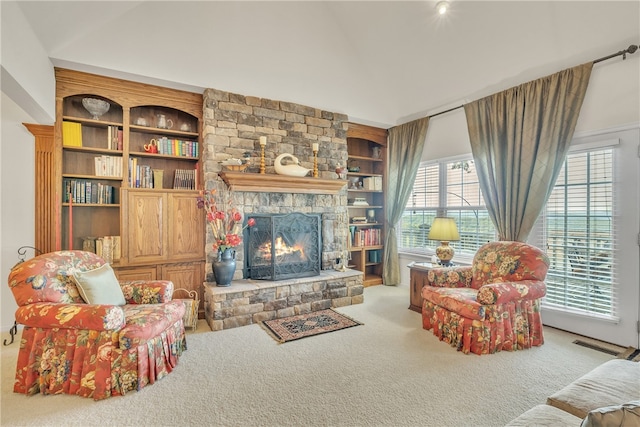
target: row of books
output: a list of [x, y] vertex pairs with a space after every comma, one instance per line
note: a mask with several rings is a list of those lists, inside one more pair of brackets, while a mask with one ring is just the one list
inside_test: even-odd
[[122, 157], [112, 156], [103, 155], [94, 157], [95, 169], [95, 175], [97, 176], [122, 177]]
[[146, 165], [142, 165], [138, 164], [138, 158], [133, 157], [129, 159], [129, 187], [134, 188], [154, 188], [153, 181], [153, 170], [150, 166]]
[[107, 129], [107, 148], [111, 150], [115, 150], [122, 151], [123, 147], [123, 131], [117, 126], [109, 125]]
[[373, 228], [361, 229], [359, 230], [352, 227], [350, 231], [351, 233], [351, 243], [350, 241], [352, 247], [375, 246], [382, 244], [382, 236], [381, 229], [377, 228]]
[[150, 166], [146, 165], [136, 165], [131, 171], [132, 181], [129, 187], [136, 188], [154, 188], [153, 174], [153, 170]]
[[182, 169], [176, 169], [175, 172], [173, 189], [187, 189], [191, 190], [196, 189], [197, 183], [197, 170], [195, 169], [186, 170]]
[[63, 203], [69, 203], [70, 201], [75, 204], [115, 204], [115, 187], [97, 182], [81, 179], [63, 178]]
[[378, 263], [382, 262], [382, 251], [380, 250], [371, 250], [370, 252], [369, 250], [367, 254], [368, 258], [368, 262], [374, 263]]
[[172, 139], [165, 137], [157, 138], [158, 154], [186, 157], [199, 157], [199, 142], [195, 141]]
[[363, 184], [363, 188], [364, 190], [375, 191], [382, 191], [382, 177], [380, 176], [375, 176], [371, 177], [367, 177], [362, 180]]
[[[121, 236], [104, 236], [102, 237], [87, 237], [83, 238], [83, 251], [91, 252], [95, 253], [106, 260], [118, 261], [121, 257]], [[105, 254], [105, 247], [107, 251], [112, 252], [109, 254]]]
[[[83, 147], [82, 132], [82, 127], [81, 123], [63, 121], [62, 125], [63, 145], [69, 147]], [[112, 125], [107, 126], [106, 139], [106, 144], [102, 146], [108, 149], [122, 151], [123, 147], [123, 131], [118, 126]]]

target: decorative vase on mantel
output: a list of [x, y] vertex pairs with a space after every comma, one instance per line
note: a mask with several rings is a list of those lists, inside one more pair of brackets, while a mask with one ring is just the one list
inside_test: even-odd
[[214, 276], [217, 286], [226, 287], [230, 286], [236, 270], [236, 251], [232, 248], [227, 248], [224, 250], [219, 250], [217, 254], [217, 259], [214, 260], [212, 264]]

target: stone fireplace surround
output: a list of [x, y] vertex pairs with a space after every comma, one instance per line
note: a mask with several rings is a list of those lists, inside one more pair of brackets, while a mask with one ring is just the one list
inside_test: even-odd
[[[348, 232], [347, 191], [346, 186], [335, 194], [325, 194], [320, 191], [316, 194], [298, 193], [293, 188], [270, 192], [254, 192], [234, 191], [233, 204], [245, 215], [249, 213], [285, 213], [296, 212], [320, 214], [322, 219], [322, 270], [320, 276], [272, 282], [268, 281], [243, 279], [244, 262], [243, 247], [237, 247], [237, 270], [230, 288], [217, 287], [213, 281], [211, 264], [213, 259], [212, 238], [208, 226], [206, 244], [207, 264], [204, 298], [205, 317], [212, 330], [225, 329], [317, 310], [363, 302], [362, 272], [350, 270], [341, 273], [334, 270], [335, 260], [346, 253]], [[266, 174], [275, 174], [273, 163], [277, 155], [289, 153], [298, 158], [301, 166], [313, 169], [312, 143], [319, 143], [318, 160], [319, 178], [338, 179], [335, 170], [338, 165], [346, 166], [348, 156], [346, 134], [348, 126], [347, 116], [293, 103], [240, 95], [208, 88], [204, 93], [203, 160], [205, 188], [212, 188], [222, 169], [221, 162], [231, 158], [250, 158], [250, 166], [247, 173], [257, 173], [260, 162], [259, 136], [266, 136], [265, 156]]]

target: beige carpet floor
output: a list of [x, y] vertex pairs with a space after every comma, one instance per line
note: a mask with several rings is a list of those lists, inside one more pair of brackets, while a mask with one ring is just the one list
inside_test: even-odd
[[530, 408], [545, 401], [547, 396], [614, 356], [572, 343], [578, 336], [549, 328], [545, 329], [545, 345], [530, 350], [481, 356], [461, 354], [421, 328], [421, 315], [408, 309], [409, 293], [407, 286], [393, 287], [378, 286], [365, 289], [365, 303], [337, 309], [365, 325], [278, 345], [258, 324], [211, 333], [203, 320], [197, 330], [188, 334], [188, 348], [174, 373], [139, 392], [96, 402], [84, 398], [62, 395], [29, 397], [11, 393], [18, 345], [2, 348], [0, 424], [4, 426], [169, 426], [184, 425], [231, 426], [501, 426]]

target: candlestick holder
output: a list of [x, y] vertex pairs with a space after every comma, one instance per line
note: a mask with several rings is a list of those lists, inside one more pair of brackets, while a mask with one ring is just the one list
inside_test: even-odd
[[314, 160], [313, 173], [313, 177], [318, 177], [318, 150], [313, 150]]
[[263, 145], [261, 145], [261, 151], [260, 170], [260, 174], [265, 174], [265, 146]]

